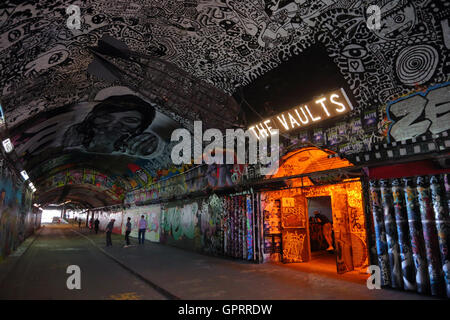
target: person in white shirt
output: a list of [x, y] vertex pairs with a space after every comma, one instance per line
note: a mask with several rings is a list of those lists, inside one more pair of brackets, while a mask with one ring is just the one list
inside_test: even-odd
[[139, 244], [144, 244], [145, 238], [145, 233], [147, 226], [147, 222], [145, 219], [144, 215], [142, 215], [140, 221], [139, 219], [138, 228], [139, 228], [138, 235]]

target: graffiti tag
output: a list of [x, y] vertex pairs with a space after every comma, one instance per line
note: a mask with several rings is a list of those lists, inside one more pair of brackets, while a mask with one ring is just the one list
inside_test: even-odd
[[414, 138], [429, 132], [433, 134], [437, 134], [450, 129], [450, 92], [449, 88], [450, 82], [448, 82], [431, 88], [424, 93], [422, 92], [416, 93], [408, 97], [397, 100], [389, 104], [387, 108], [387, 114], [389, 118], [393, 123], [389, 130], [389, 139], [396, 141], [402, 141]]

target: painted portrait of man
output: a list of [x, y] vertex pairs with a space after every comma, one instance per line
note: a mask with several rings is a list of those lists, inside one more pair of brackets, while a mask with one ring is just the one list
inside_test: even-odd
[[72, 126], [65, 132], [63, 139], [63, 147], [71, 149], [79, 149], [91, 153], [100, 153], [104, 154], [119, 153], [124, 153], [131, 156], [146, 156], [150, 155], [156, 151], [160, 140], [156, 135], [151, 132], [144, 132], [152, 123], [155, 118], [155, 108], [135, 95], [121, 95], [119, 96], [110, 96], [94, 107], [88, 114], [82, 122]]

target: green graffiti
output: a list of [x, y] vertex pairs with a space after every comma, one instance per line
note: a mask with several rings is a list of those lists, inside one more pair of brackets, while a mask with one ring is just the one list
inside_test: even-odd
[[179, 240], [184, 236], [189, 239], [193, 239], [195, 235], [195, 227], [197, 223], [197, 219], [196, 216], [198, 208], [198, 205], [195, 201], [194, 203], [185, 205], [180, 207], [179, 206], [171, 207], [167, 208], [162, 211], [163, 215], [163, 229], [166, 233], [170, 232], [174, 240]]

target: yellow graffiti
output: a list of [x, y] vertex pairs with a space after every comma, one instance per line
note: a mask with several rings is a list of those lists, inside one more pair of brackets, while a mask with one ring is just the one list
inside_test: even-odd
[[108, 298], [115, 300], [141, 300], [141, 296], [137, 295], [137, 293], [135, 292], [129, 292], [127, 293], [123, 293], [115, 295], [112, 295]]

